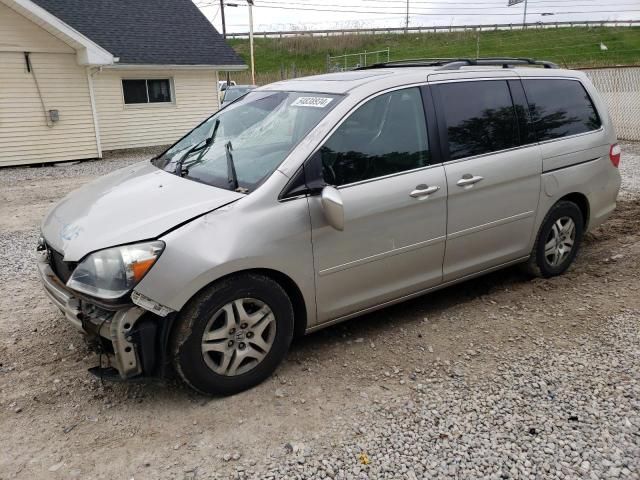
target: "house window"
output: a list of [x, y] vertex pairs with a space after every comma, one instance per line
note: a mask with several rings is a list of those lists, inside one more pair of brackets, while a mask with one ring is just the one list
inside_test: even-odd
[[122, 83], [124, 99], [125, 104], [163, 103], [168, 103], [172, 102], [171, 83], [169, 79], [126, 80], [122, 79]]

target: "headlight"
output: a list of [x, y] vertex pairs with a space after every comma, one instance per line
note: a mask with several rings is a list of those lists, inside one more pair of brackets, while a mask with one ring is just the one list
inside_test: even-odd
[[116, 299], [124, 295], [129, 291], [142, 279], [162, 253], [165, 245], [162, 241], [149, 242], [105, 249], [89, 255], [76, 267], [67, 283], [69, 288], [103, 299]]

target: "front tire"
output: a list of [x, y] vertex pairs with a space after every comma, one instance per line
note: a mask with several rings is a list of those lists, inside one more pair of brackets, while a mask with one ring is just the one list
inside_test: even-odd
[[550, 209], [541, 226], [526, 269], [534, 275], [549, 278], [564, 273], [575, 259], [582, 241], [584, 225], [584, 220], [581, 210], [575, 203], [568, 201], [560, 201]]
[[265, 276], [256, 274], [242, 274], [216, 282], [192, 299], [179, 316], [171, 340], [174, 365], [175, 369], [184, 382], [195, 390], [208, 395], [231, 395], [253, 387], [270, 376], [285, 357], [293, 337], [294, 327], [294, 316], [292, 304], [284, 289], [275, 281]]

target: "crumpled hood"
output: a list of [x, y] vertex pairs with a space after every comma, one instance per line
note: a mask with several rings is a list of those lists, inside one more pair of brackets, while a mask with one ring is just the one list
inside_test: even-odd
[[43, 237], [53, 249], [64, 254], [64, 261], [78, 261], [88, 253], [108, 247], [155, 238], [178, 224], [242, 198], [243, 194], [210, 186], [182, 178], [157, 168], [149, 162], [145, 161], [116, 171], [100, 178], [67, 195], [43, 218], [42, 229]]

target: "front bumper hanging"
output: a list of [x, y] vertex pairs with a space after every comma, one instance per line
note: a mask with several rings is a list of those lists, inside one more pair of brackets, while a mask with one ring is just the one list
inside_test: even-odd
[[77, 329], [90, 337], [105, 340], [112, 348], [103, 349], [112, 365], [123, 379], [136, 377], [155, 369], [158, 343], [156, 337], [157, 331], [156, 320], [163, 320], [137, 305], [120, 306], [112, 310], [91, 304], [76, 296], [58, 278], [44, 256], [38, 260], [38, 272], [46, 293], [51, 300], [62, 312], [70, 323]]

